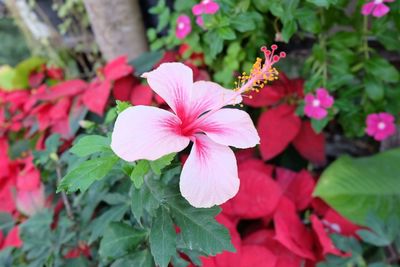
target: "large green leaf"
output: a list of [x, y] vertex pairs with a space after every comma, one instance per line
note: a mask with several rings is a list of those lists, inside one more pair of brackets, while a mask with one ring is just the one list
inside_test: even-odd
[[125, 267], [129, 266], [140, 267], [153, 267], [154, 265], [150, 252], [146, 249], [141, 251], [133, 253], [126, 256], [115, 261], [111, 266], [112, 267]]
[[341, 157], [329, 166], [323, 173], [314, 192], [314, 196], [320, 197], [345, 217], [359, 224], [366, 225], [366, 215], [370, 212], [377, 214], [382, 218], [386, 218], [390, 214], [395, 214], [400, 215], [400, 149], [394, 149], [374, 156], [355, 159], [347, 156]]
[[214, 255], [225, 250], [234, 252], [236, 250], [231, 243], [229, 232], [225, 227], [217, 222], [214, 218], [219, 212], [221, 210], [217, 207], [207, 209], [201, 208], [193, 208], [184, 200], [180, 196], [169, 198], [167, 202], [173, 217], [176, 223], [180, 228], [183, 241], [188, 248], [198, 250], [210, 255]]
[[150, 243], [151, 252], [154, 258], [156, 265], [162, 267], [167, 267], [170, 261], [172, 256], [176, 253], [176, 234], [172, 220], [168, 212], [164, 207], [160, 207], [157, 212], [151, 230], [149, 239]]
[[84, 157], [97, 152], [101, 152], [103, 151], [110, 150], [110, 139], [106, 137], [97, 135], [89, 135], [81, 138], [79, 140], [70, 150], [70, 152], [80, 157]]
[[100, 243], [99, 254], [103, 257], [117, 258], [126, 255], [130, 251], [134, 249], [139, 243], [143, 241], [147, 234], [145, 231], [135, 229], [128, 225], [124, 223], [113, 222], [109, 226], [105, 231], [104, 236]]
[[85, 192], [93, 182], [101, 179], [109, 173], [115, 164], [119, 160], [114, 154], [109, 156], [105, 156], [89, 160], [82, 163], [66, 175], [61, 181], [56, 192], [65, 191], [69, 193], [77, 191], [78, 189], [82, 192]]

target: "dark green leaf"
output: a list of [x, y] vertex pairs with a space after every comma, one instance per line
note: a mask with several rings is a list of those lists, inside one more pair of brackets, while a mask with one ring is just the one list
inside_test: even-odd
[[367, 77], [369, 76], [365, 77], [364, 81], [366, 92], [368, 96], [371, 100], [376, 100], [374, 101], [381, 100], [384, 96], [384, 91], [383, 84], [378, 80], [372, 77]]
[[319, 120], [313, 119], [311, 119], [311, 123], [312, 127], [317, 134], [321, 133], [322, 131], [329, 122], [329, 120], [328, 116], [323, 119]]
[[194, 249], [202, 251], [207, 254], [211, 255], [215, 255], [225, 250], [235, 252], [235, 249], [231, 242], [229, 233], [227, 229], [216, 221], [214, 217], [220, 212], [220, 209], [216, 207], [207, 209], [201, 208], [195, 208], [189, 205], [180, 195], [179, 197], [169, 198], [167, 202], [175, 222], [180, 228], [183, 241], [189, 249]]
[[150, 252], [146, 249], [129, 255], [115, 261], [111, 266], [112, 267], [126, 267], [130, 266], [135, 267], [153, 267], [154, 265]]
[[386, 81], [387, 82], [397, 82], [399, 79], [399, 73], [397, 69], [389, 63], [386, 59], [378, 57], [374, 57], [370, 59], [365, 63], [365, 66], [367, 73], [376, 77], [377, 79]]
[[141, 53], [141, 55], [137, 58], [132, 61], [128, 63], [133, 66], [135, 69], [135, 75], [139, 76], [145, 72], [151, 70], [156, 63], [161, 59], [163, 55], [163, 51], [153, 51], [151, 52], [147, 52]]
[[163, 267], [167, 267], [170, 261], [172, 256], [176, 253], [176, 234], [173, 223], [168, 212], [165, 208], [161, 206], [158, 210], [155, 217], [152, 225], [149, 239], [150, 243], [151, 252], [154, 258], [156, 265]]
[[139, 160], [135, 166], [134, 167], [130, 175], [131, 180], [133, 181], [134, 185], [136, 188], [140, 188], [142, 185], [144, 180], [144, 176], [147, 174], [150, 169], [150, 166], [149, 161], [145, 160]]
[[57, 192], [64, 191], [69, 193], [79, 190], [82, 192], [86, 191], [92, 183], [105, 177], [111, 170], [115, 164], [119, 160], [114, 154], [109, 156], [105, 156], [89, 160], [82, 163], [66, 175], [61, 181], [57, 189]]
[[125, 255], [130, 251], [134, 249], [137, 245], [143, 241], [147, 234], [145, 231], [135, 229], [131, 226], [124, 223], [112, 222], [108, 226], [100, 243], [99, 253], [102, 257], [111, 258], [116, 258], [121, 257]]
[[290, 20], [283, 25], [282, 33], [282, 37], [285, 42], [289, 42], [290, 39], [295, 32], [296, 32], [297, 28], [297, 24], [295, 20]]
[[92, 154], [97, 152], [101, 152], [105, 151], [110, 150], [110, 139], [106, 137], [97, 135], [90, 135], [80, 138], [78, 141], [70, 150], [70, 152], [80, 157], [84, 157]]

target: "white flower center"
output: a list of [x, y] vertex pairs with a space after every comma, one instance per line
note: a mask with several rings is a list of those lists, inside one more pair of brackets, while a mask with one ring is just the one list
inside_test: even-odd
[[378, 129], [382, 130], [386, 128], [386, 124], [383, 122], [379, 122], [377, 126], [378, 128]]
[[182, 22], [181, 22], [179, 23], [178, 24], [178, 29], [183, 29], [185, 26], [186, 25]]
[[206, 4], [210, 3], [210, 0], [203, 0], [202, 3], [202, 4]]
[[383, 2], [383, 0], [374, 0], [374, 4], [382, 4]]
[[312, 106], [315, 107], [319, 107], [320, 105], [320, 100], [316, 99], [315, 98], [312, 102]]

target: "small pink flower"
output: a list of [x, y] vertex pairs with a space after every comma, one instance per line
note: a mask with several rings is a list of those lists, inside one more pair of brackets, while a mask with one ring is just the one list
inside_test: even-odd
[[377, 113], [368, 115], [366, 122], [367, 126], [366, 133], [370, 136], [374, 137], [375, 140], [380, 141], [381, 141], [387, 138], [395, 133], [396, 129], [394, 122], [395, 120], [394, 116], [389, 113], [381, 112], [383, 113]]
[[201, 15], [196, 17], [196, 22], [199, 26], [203, 28], [204, 26], [204, 21]]
[[219, 9], [219, 7], [218, 3], [217, 3], [212, 0], [203, 0], [198, 4], [194, 5], [192, 9], [192, 13], [196, 16], [203, 14], [215, 14]]
[[362, 6], [362, 11], [361, 13], [366, 16], [371, 14], [375, 17], [381, 17], [387, 14], [390, 10], [388, 6], [383, 3], [386, 2], [394, 2], [394, 0], [374, 0], [367, 3]]
[[326, 117], [328, 113], [327, 114], [327, 109], [331, 107], [332, 107], [333, 103], [334, 103], [334, 99], [328, 92], [325, 88], [319, 88], [316, 92], [316, 96], [315, 96], [310, 93], [305, 96], [305, 106], [304, 111], [307, 116], [315, 119], [320, 120]]
[[188, 200], [190, 204], [196, 207], [208, 207], [221, 204], [235, 196], [239, 188], [239, 183], [237, 165], [234, 153], [229, 147], [246, 148], [253, 147], [259, 143], [259, 137], [256, 129], [249, 115], [242, 110], [223, 107], [233, 104], [240, 103], [242, 99], [241, 94], [251, 90], [255, 82], [264, 79], [273, 79], [278, 72], [271, 66], [286, 55], [282, 52], [279, 57], [263, 47], [266, 59], [262, 67], [254, 70], [245, 84], [235, 90], [228, 90], [215, 83], [207, 81], [201, 81], [193, 82], [193, 73], [191, 69], [182, 63], [163, 63], [157, 69], [143, 74], [150, 86], [171, 108], [172, 112], [149, 106], [136, 106], [128, 108], [120, 113], [116, 121], [112, 135], [111, 148], [122, 159], [130, 162], [142, 159], [155, 160], [167, 154], [181, 151], [187, 147], [192, 140], [193, 146], [183, 167], [180, 179], [180, 189], [182, 196]]
[[191, 23], [190, 18], [186, 15], [180, 15], [177, 20], [176, 28], [175, 33], [177, 38], [180, 39], [184, 39], [191, 31]]

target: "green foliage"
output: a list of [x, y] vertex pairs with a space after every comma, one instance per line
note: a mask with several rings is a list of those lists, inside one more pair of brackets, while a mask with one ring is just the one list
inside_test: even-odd
[[400, 159], [400, 149], [394, 149], [374, 156], [356, 159], [345, 156], [340, 158], [330, 165], [322, 174], [313, 195], [320, 197], [344, 216], [359, 224], [367, 225], [366, 217], [369, 212], [373, 212], [383, 218], [387, 218], [391, 214], [400, 215], [400, 193], [398, 189], [400, 186], [400, 181], [397, 176], [400, 171], [399, 163]]
[[109, 138], [97, 135], [88, 135], [90, 136], [85, 136], [79, 139], [77, 143], [70, 149], [70, 152], [78, 156], [79, 157], [84, 157], [88, 156], [97, 152], [102, 152], [111, 150], [109, 146], [110, 142]]
[[29, 57], [30, 53], [23, 36], [19, 30], [13, 19], [9, 18], [0, 18], [0, 65], [6, 65], [14, 66], [24, 59]]

